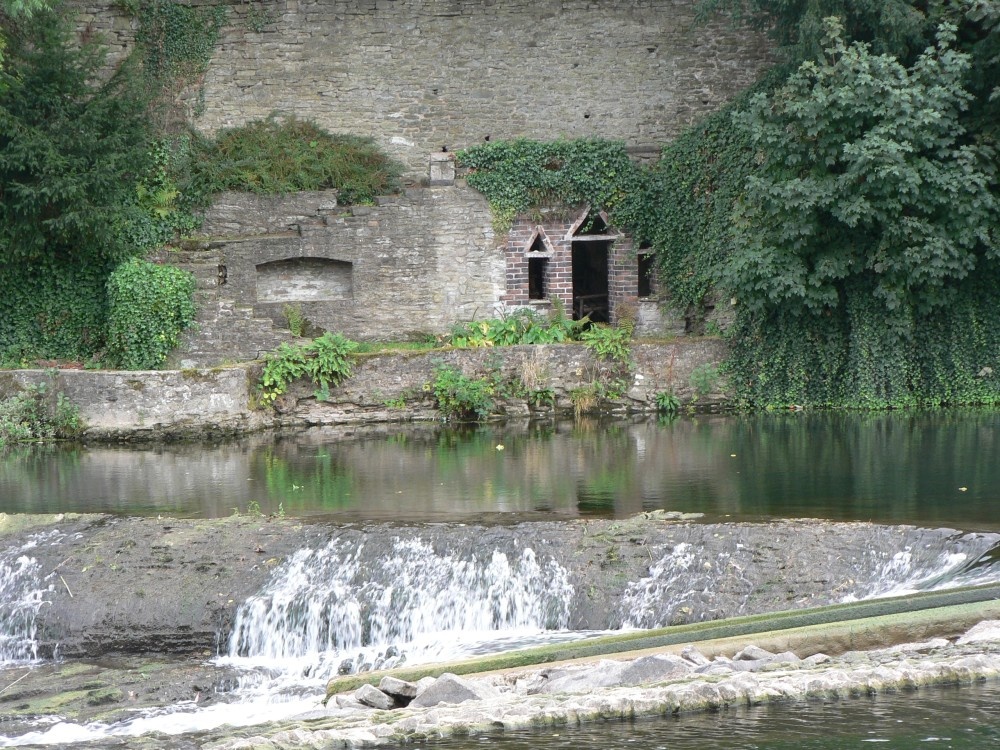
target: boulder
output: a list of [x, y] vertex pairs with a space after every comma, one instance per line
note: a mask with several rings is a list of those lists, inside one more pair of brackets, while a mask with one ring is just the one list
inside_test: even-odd
[[435, 706], [443, 703], [450, 704], [458, 704], [472, 700], [482, 700], [489, 698], [496, 697], [497, 693], [487, 686], [476, 684], [450, 673], [444, 673], [428, 687], [417, 695], [409, 705], [413, 707], [426, 707]]
[[372, 685], [366, 684], [356, 690], [354, 694], [354, 698], [361, 703], [370, 707], [382, 710], [389, 710], [395, 707], [396, 704], [393, 698]]
[[620, 673], [617, 685], [628, 686], [636, 686], [661, 682], [688, 675], [693, 671], [693, 667], [684, 659], [675, 655], [660, 654], [637, 658]]
[[996, 641], [1000, 640], [1000, 621], [996, 620], [988, 620], [978, 623], [969, 630], [955, 642], [959, 645], [964, 645], [970, 643], [989, 641]]
[[383, 692], [394, 698], [399, 702], [405, 704], [417, 696], [419, 687], [415, 684], [390, 676], [384, 676], [379, 683], [378, 689]]

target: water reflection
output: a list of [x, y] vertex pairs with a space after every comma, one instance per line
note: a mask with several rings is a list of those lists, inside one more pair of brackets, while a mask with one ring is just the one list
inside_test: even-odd
[[414, 746], [437, 750], [467, 750], [489, 748], [500, 750], [604, 750], [611, 747], [640, 750], [840, 750], [873, 746], [890, 750], [914, 750], [918, 748], [953, 748], [957, 750], [992, 750], [1000, 745], [1000, 720], [995, 712], [1000, 695], [1000, 683], [990, 682], [986, 684], [929, 688], [886, 695], [843, 700], [784, 703], [768, 706], [733, 708], [710, 714], [679, 715], [667, 719], [632, 722], [613, 721], [581, 727], [559, 727], [531, 732], [515, 732]]
[[621, 517], [657, 509], [702, 512], [714, 518], [818, 517], [996, 528], [994, 507], [1000, 496], [1000, 414], [968, 411], [913, 414], [776, 414], [683, 418], [668, 422], [584, 422], [452, 429], [436, 425], [310, 430], [294, 433], [260, 435], [215, 445], [173, 444], [153, 446], [31, 446], [7, 452], [0, 464], [0, 512], [102, 512], [216, 517], [249, 511], [360, 520], [455, 520], [499, 514]]

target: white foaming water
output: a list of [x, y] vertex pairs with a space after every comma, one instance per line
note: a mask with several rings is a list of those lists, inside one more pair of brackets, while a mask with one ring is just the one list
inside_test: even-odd
[[32, 536], [24, 545], [0, 551], [0, 665], [37, 660], [37, 630], [36, 619], [38, 612], [52, 590], [52, 586], [45, 583], [38, 561], [26, 554], [52, 534]]
[[227, 656], [244, 658], [264, 664], [277, 660], [335, 654], [352, 655], [365, 649], [383, 649], [391, 660], [406, 643], [406, 652], [449, 648], [464, 635], [499, 631], [528, 633], [566, 628], [573, 589], [566, 570], [553, 560], [540, 564], [531, 548], [524, 548], [515, 559], [498, 550], [464, 559], [451, 554], [437, 554], [429, 543], [420, 539], [396, 539], [385, 553], [364, 557], [364, 545], [354, 546], [334, 540], [320, 550], [299, 550], [261, 594], [248, 600], [238, 611]]
[[363, 546], [333, 540], [325, 548], [300, 550], [279, 569], [262, 592], [245, 603], [237, 614], [227, 652], [214, 661], [220, 666], [239, 668], [244, 675], [237, 691], [239, 702], [200, 707], [192, 701], [144, 713], [132, 720], [113, 725], [58, 722], [45, 729], [12, 738], [0, 738], [0, 746], [73, 744], [113, 737], [132, 737], [154, 732], [175, 735], [209, 730], [223, 725], [246, 726], [285, 719], [319, 708], [327, 680], [350, 661], [354, 668], [425, 663], [581, 638], [591, 634], [566, 631], [573, 592], [567, 570], [554, 561], [540, 562], [532, 549], [524, 547], [512, 557], [500, 550], [471, 552], [463, 558], [454, 553], [437, 554], [429, 543], [420, 539], [397, 539], [382, 553], [365, 558]]

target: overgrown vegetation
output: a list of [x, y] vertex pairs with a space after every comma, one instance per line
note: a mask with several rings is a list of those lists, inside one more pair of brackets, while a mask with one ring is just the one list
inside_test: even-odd
[[329, 133], [313, 123], [292, 118], [271, 118], [220, 132], [213, 140], [197, 140], [191, 166], [193, 191], [207, 196], [227, 189], [268, 194], [337, 188], [339, 202], [345, 205], [373, 202], [376, 196], [395, 191], [401, 168], [383, 153], [370, 138]]
[[193, 299], [195, 284], [192, 274], [174, 267], [158, 265], [139, 259], [134, 259], [118, 266], [108, 280], [109, 309], [107, 347], [103, 360], [108, 366], [128, 370], [156, 369], [163, 365], [169, 353], [177, 346], [180, 335], [194, 321], [195, 309]]
[[460, 348], [469, 348], [531, 344], [563, 343], [579, 339], [589, 322], [585, 320], [575, 321], [566, 316], [564, 309], [556, 297], [551, 315], [546, 319], [529, 309], [519, 309], [497, 318], [474, 321], [454, 326], [449, 339], [451, 345]]
[[494, 370], [484, 377], [467, 377], [459, 368], [441, 364], [437, 366], [431, 388], [437, 406], [446, 419], [465, 421], [485, 420], [496, 409], [496, 400], [501, 384], [498, 371]]
[[28, 387], [16, 394], [0, 401], [0, 448], [19, 442], [29, 442], [76, 437], [83, 426], [78, 410], [62, 393], [52, 392], [44, 382]]
[[[598, 168], [603, 150], [590, 140], [577, 152], [561, 142], [556, 149], [578, 154], [590, 164], [573, 164], [571, 180], [546, 146], [487, 144], [462, 153], [459, 160], [473, 168], [469, 183], [482, 189], [503, 220], [546, 203], [588, 204], [609, 211], [613, 222], [653, 248], [669, 303], [684, 311], [704, 304], [711, 293], [737, 301], [734, 350], [725, 375], [746, 407], [796, 404], [885, 408], [921, 404], [998, 403], [999, 397], [1000, 306], [996, 298], [1000, 253], [996, 146], [1000, 113], [1000, 1], [923, 2], [907, 0], [706, 0], [701, 7], [706, 14], [721, 10], [770, 31], [781, 46], [783, 61], [757, 87], [670, 144], [652, 169]], [[723, 373], [702, 373], [692, 386], [706, 393]]]
[[[231, 189], [273, 193], [336, 188], [341, 203], [372, 202], [377, 194], [393, 191], [400, 169], [366, 139], [331, 135], [309, 122], [271, 119], [223, 132], [213, 141], [192, 133], [188, 117], [199, 114], [201, 82], [227, 16], [225, 5], [198, 6], [167, 0], [124, 0], [119, 4], [137, 20], [136, 51], [108, 79], [104, 51], [95, 39], [77, 43], [74, 6], [35, 0], [2, 0], [0, 10], [0, 364], [18, 366], [41, 360], [77, 360], [119, 367], [149, 367], [164, 360], [164, 342], [176, 341], [177, 321], [188, 315], [178, 311], [174, 282], [160, 272], [153, 286], [167, 296], [155, 302], [147, 297], [152, 313], [139, 322], [140, 310], [126, 314], [122, 296], [112, 305], [107, 292], [119, 288], [112, 275], [122, 263], [121, 279], [137, 273], [130, 261], [197, 228], [197, 211], [209, 203], [214, 192]], [[107, 363], [94, 360], [106, 351]]]
[[486, 196], [490, 203], [497, 229], [502, 232], [508, 229], [517, 214], [542, 206], [551, 207], [589, 205], [597, 209], [613, 209], [635, 190], [636, 171], [628, 156], [624, 143], [593, 139], [567, 140], [545, 142], [518, 139], [487, 143], [459, 152], [456, 159], [470, 169], [468, 183]]
[[315, 394], [318, 399], [325, 400], [329, 395], [329, 390], [350, 376], [353, 368], [352, 355], [359, 345], [338, 333], [328, 332], [315, 340], [294, 345], [284, 343], [266, 358], [260, 383], [261, 389], [260, 402], [269, 407], [284, 393], [292, 382], [300, 378], [308, 378], [317, 388]]

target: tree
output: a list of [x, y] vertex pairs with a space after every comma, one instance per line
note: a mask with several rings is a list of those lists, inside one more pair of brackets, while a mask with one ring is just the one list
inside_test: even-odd
[[74, 46], [68, 23], [53, 11], [36, 13], [24, 22], [25, 38], [10, 38], [8, 68], [0, 73], [4, 88], [0, 92], [0, 263], [19, 263], [43, 257], [77, 256], [98, 259], [121, 258], [135, 251], [127, 245], [125, 230], [139, 218], [134, 210], [136, 185], [147, 162], [149, 135], [145, 113], [145, 98], [128, 75], [118, 74], [102, 84], [99, 74], [104, 59], [103, 51], [94, 45]]
[[995, 175], [992, 150], [967, 138], [959, 117], [972, 99], [961, 84], [969, 68], [969, 55], [953, 50], [954, 27], [942, 26], [936, 46], [926, 49], [909, 69], [889, 55], [874, 55], [867, 44], [845, 44], [838, 20], [826, 19], [827, 37], [822, 58], [805, 62], [772, 96], [757, 95], [739, 118], [764, 163], [759, 173], [748, 178], [745, 196], [735, 211], [731, 253], [722, 270], [722, 279], [747, 310], [760, 311], [778, 308], [819, 313], [845, 305], [850, 294], [872, 295], [880, 304], [887, 322], [904, 335], [913, 316], [947, 303], [954, 285], [983, 263], [1000, 258], [1000, 206], [990, 187]]

